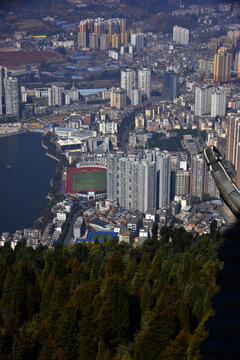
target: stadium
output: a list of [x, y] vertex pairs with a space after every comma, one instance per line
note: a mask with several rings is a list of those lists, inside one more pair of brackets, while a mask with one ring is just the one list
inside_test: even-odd
[[94, 196], [98, 194], [106, 193], [107, 189], [107, 178], [106, 167], [102, 166], [93, 166], [91, 165], [87, 166], [85, 165], [78, 168], [67, 168], [67, 185], [66, 192], [69, 194], [74, 194], [78, 193], [87, 196]]

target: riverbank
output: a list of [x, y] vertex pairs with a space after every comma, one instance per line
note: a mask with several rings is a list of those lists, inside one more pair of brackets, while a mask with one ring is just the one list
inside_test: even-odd
[[26, 129], [23, 129], [19, 130], [11, 132], [4, 133], [0, 133], [0, 138], [3, 138], [16, 135], [19, 135], [27, 132], [27, 131]]
[[48, 147], [44, 144], [42, 140], [41, 139], [41, 143], [42, 147], [46, 150], [46, 156], [47, 156], [53, 159], [58, 162], [60, 161], [60, 159], [53, 155], [48, 152]]

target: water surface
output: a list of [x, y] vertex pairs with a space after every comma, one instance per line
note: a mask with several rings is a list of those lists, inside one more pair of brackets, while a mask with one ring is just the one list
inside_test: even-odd
[[[45, 199], [50, 187], [50, 181], [54, 174], [57, 162], [46, 156], [45, 151], [41, 145], [41, 134], [25, 133], [24, 134], [0, 138], [0, 225], [0, 234], [4, 231], [13, 232], [17, 229], [22, 229], [26, 227], [31, 227], [36, 219], [40, 216], [42, 210], [47, 204], [48, 199]], [[14, 165], [10, 170], [6, 166], [10, 162]]]

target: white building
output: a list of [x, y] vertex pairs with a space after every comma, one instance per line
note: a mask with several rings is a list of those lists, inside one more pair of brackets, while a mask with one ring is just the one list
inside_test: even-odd
[[133, 91], [136, 87], [136, 74], [135, 70], [131, 69], [121, 70], [121, 88], [126, 90], [127, 95], [130, 99], [131, 97], [132, 89]]
[[111, 134], [117, 134], [118, 130], [117, 127], [117, 123], [115, 122], [99, 122], [99, 132], [102, 134], [110, 133]]
[[200, 87], [196, 87], [195, 90], [195, 115], [198, 116], [202, 116], [211, 112], [211, 107], [212, 93], [214, 89], [214, 87], [210, 86], [204, 86]]
[[63, 41], [53, 40], [53, 47], [55, 48], [59, 47], [70, 48], [73, 46], [74, 46], [74, 42], [73, 40], [69, 40]]
[[147, 98], [149, 98], [151, 95], [151, 69], [149, 68], [138, 69], [138, 89], [142, 91], [142, 94]]
[[53, 86], [50, 88], [48, 88], [48, 106], [58, 106], [56, 105], [62, 106], [63, 104], [63, 92], [64, 88], [63, 87]]
[[142, 91], [137, 89], [133, 89], [135, 90], [132, 90], [131, 95], [131, 105], [137, 106], [138, 105], [142, 103]]
[[173, 29], [173, 40], [183, 45], [188, 45], [189, 43], [189, 29], [177, 26], [174, 26]]
[[67, 213], [62, 211], [60, 211], [56, 213], [56, 216], [57, 220], [64, 221], [66, 221], [67, 215]]
[[224, 116], [226, 112], [226, 92], [224, 91], [216, 90], [212, 93], [211, 102], [211, 116], [214, 117], [218, 115], [219, 116]]
[[143, 49], [144, 47], [144, 34], [142, 33], [134, 33], [132, 34], [131, 35], [131, 43], [137, 51], [138, 50]]

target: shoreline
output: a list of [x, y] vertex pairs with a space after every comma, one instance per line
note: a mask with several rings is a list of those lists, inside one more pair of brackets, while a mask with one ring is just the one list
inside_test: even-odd
[[9, 133], [4, 134], [0, 134], [0, 138], [8, 137], [16, 135], [20, 135], [27, 132], [27, 131], [26, 129], [23, 129]]

